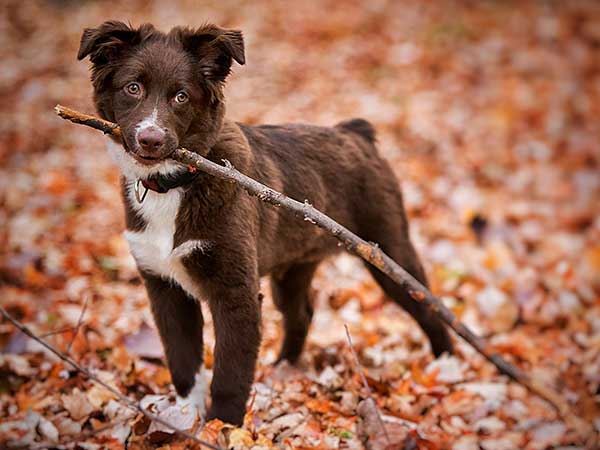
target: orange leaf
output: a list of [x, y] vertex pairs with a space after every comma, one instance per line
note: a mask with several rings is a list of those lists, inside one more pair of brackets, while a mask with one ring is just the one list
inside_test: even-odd
[[586, 260], [593, 270], [600, 272], [600, 245], [596, 245], [586, 251]]
[[165, 367], [159, 367], [154, 374], [152, 378], [153, 380], [158, 386], [162, 387], [167, 385], [171, 383], [171, 378], [169, 370]]
[[328, 413], [334, 410], [330, 401], [322, 399], [311, 399], [306, 402], [306, 407], [310, 410], [323, 414]]
[[36, 269], [32, 263], [30, 263], [25, 266], [23, 273], [24, 279], [27, 284], [37, 287], [44, 287], [46, 284], [48, 279], [44, 274]]
[[217, 439], [221, 431], [226, 424], [218, 419], [213, 419], [205, 425], [200, 434], [199, 438], [206, 441], [210, 443], [217, 443]]
[[48, 173], [47, 174], [47, 179], [43, 187], [44, 187], [46, 191], [54, 195], [61, 195], [67, 192], [71, 189], [70, 180], [65, 174], [60, 172], [53, 171]]
[[431, 373], [427, 374], [423, 371], [419, 365], [418, 361], [414, 361], [411, 365], [411, 372], [413, 380], [418, 383], [426, 387], [434, 387], [437, 383], [436, 379], [440, 369], [433, 370]]

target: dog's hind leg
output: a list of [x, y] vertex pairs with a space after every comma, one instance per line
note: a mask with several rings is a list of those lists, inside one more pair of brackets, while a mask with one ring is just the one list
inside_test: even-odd
[[283, 315], [284, 327], [284, 340], [277, 361], [287, 360], [291, 363], [297, 362], [304, 346], [313, 313], [313, 304], [310, 292], [310, 284], [318, 263], [295, 264], [279, 277], [274, 275], [271, 279], [271, 285], [274, 302]]
[[[409, 238], [408, 229], [403, 211], [393, 211], [397, 208], [392, 208], [364, 221], [359, 234], [366, 240], [378, 243], [382, 251], [389, 256], [426, 287], [428, 286], [426, 276], [417, 254]], [[401, 287], [372, 265], [366, 264], [372, 275], [387, 295], [409, 313], [418, 323], [429, 339], [434, 356], [438, 356], [445, 352], [452, 353], [453, 349], [452, 341], [445, 325], [423, 304], [414, 299]]]

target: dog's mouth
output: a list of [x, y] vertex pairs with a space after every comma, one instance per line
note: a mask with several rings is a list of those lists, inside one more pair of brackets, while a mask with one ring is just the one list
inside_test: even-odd
[[121, 143], [125, 151], [137, 164], [148, 167], [157, 165], [169, 159], [173, 154], [177, 148], [177, 141], [167, 134], [164, 145], [160, 149], [152, 150], [148, 150], [141, 147], [137, 142], [137, 136], [133, 133], [123, 133]]
[[128, 152], [132, 155], [135, 160], [142, 164], [147, 165], [153, 165], [158, 163], [165, 159], [164, 157], [151, 156], [143, 155], [140, 154], [132, 151]]
[[123, 142], [123, 145], [126, 152], [128, 154], [137, 162], [141, 164], [146, 166], [150, 166], [158, 164], [166, 160], [173, 154], [174, 150], [170, 150], [166, 152], [160, 152], [160, 154], [146, 154], [139, 150], [142, 149], [133, 149], [126, 143], [128, 142]]

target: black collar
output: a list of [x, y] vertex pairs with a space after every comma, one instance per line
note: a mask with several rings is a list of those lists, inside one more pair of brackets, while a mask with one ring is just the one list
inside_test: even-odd
[[200, 173], [197, 169], [189, 165], [185, 171], [179, 171], [173, 174], [166, 175], [158, 174], [153, 175], [146, 179], [141, 179], [141, 184], [147, 189], [149, 189], [158, 193], [165, 193], [172, 189], [188, 185], [196, 179]]

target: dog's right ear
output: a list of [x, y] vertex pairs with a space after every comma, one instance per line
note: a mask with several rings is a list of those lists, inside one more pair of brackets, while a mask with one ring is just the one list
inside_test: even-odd
[[132, 28], [131, 26], [119, 21], [107, 21], [98, 28], [87, 28], [83, 32], [77, 58], [81, 60], [89, 55], [92, 63], [96, 65], [102, 65], [116, 58], [129, 48], [140, 43], [145, 35], [153, 29], [152, 25], [146, 24], [137, 29]]

